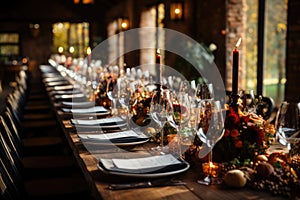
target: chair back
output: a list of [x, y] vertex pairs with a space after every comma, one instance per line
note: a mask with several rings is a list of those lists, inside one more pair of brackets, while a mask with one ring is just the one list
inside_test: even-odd
[[4, 142], [4, 146], [5, 146], [7, 151], [9, 151], [9, 154], [12, 160], [11, 160], [18, 170], [20, 170], [22, 169], [21, 156], [19, 150], [16, 146], [14, 139], [11, 133], [2, 116], [0, 116], [0, 128], [1, 134], [0, 139]]
[[0, 195], [1, 199], [6, 200], [16, 200], [20, 199], [20, 195], [18, 190], [16, 186], [15, 187], [14, 182], [11, 177], [6, 167], [3, 162], [1, 156], [0, 159]]
[[0, 156], [1, 160], [2, 170], [6, 170], [5, 171], [10, 178], [10, 180], [13, 186], [14, 186], [14, 190], [16, 190], [16, 194], [24, 194], [24, 187], [21, 172], [17, 165], [16, 164], [17, 159], [13, 152], [10, 148], [6, 141], [2, 135], [4, 134], [0, 129]]

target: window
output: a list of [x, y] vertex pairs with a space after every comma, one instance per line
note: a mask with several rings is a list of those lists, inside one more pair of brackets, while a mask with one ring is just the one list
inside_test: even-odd
[[264, 62], [264, 75], [263, 79], [264, 91], [264, 95], [272, 97], [275, 101], [276, 105], [279, 105], [283, 101], [284, 97], [284, 91], [286, 79], [285, 69], [286, 69], [285, 65], [286, 39], [287, 15], [287, 0], [267, 0], [266, 3], [265, 29]]
[[20, 46], [19, 41], [20, 43], [19, 34], [17, 33], [0, 33], [0, 63], [5, 63], [11, 60], [16, 59], [20, 56]]
[[232, 55], [230, 48], [234, 46], [239, 37], [242, 37], [242, 43], [240, 61], [239, 89], [253, 89], [256, 94], [272, 97], [277, 105], [284, 100], [285, 70], [286, 34], [287, 16], [287, 0], [267, 0], [263, 1], [257, 0], [247, 0], [227, 6], [229, 15], [227, 17], [228, 25], [227, 30], [229, 30], [227, 41], [228, 50], [227, 55], [227, 78], [226, 82], [230, 87], [231, 79], [231, 67], [232, 63], [229, 62]]
[[73, 55], [71, 56], [78, 57], [84, 57], [86, 54], [86, 50], [89, 45], [89, 23], [84, 22], [80, 23], [58, 22], [60, 23], [57, 23], [53, 24], [53, 53], [58, 53], [58, 48], [62, 49], [63, 52], [59, 52], [62, 53], [69, 53]]

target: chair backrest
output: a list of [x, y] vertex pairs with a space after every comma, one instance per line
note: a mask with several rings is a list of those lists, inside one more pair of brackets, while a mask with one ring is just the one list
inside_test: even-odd
[[0, 131], [0, 151], [1, 165], [3, 165], [2, 169], [4, 168], [9, 176], [12, 183], [12, 185], [14, 185], [16, 192], [16, 194], [24, 194], [24, 187], [20, 169], [16, 166], [16, 164], [17, 158], [12, 154], [12, 150], [10, 149], [2, 135], [3, 135], [2, 131]]
[[21, 196], [19, 192], [17, 187], [14, 184], [14, 182], [2, 160], [1, 156], [0, 159], [0, 194], [1, 199], [6, 200], [16, 200], [20, 199]]
[[0, 139], [3, 140], [4, 144], [7, 148], [7, 151], [9, 151], [9, 154], [13, 160], [12, 160], [17, 169], [20, 170], [22, 169], [21, 157], [21, 153], [16, 145], [14, 141], [14, 139], [11, 133], [2, 116], [0, 116], [0, 128], [1, 134]]
[[18, 129], [17, 129], [13, 120], [9, 112], [5, 111], [2, 117], [0, 115], [0, 121], [3, 121], [3, 123], [1, 122], [0, 126], [1, 126], [0, 128], [7, 133], [8, 134], [6, 134], [9, 140], [13, 143], [14, 147], [13, 147], [20, 157], [22, 157], [23, 152], [22, 141], [20, 137]]

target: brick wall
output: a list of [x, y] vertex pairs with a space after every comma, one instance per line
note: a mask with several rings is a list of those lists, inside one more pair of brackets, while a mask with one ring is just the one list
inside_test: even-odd
[[245, 61], [244, 57], [245, 53], [245, 45], [243, 45], [243, 40], [245, 37], [246, 18], [245, 7], [245, 0], [227, 0], [226, 11], [227, 9], [226, 18], [226, 25], [227, 23], [226, 32], [226, 81], [224, 81], [226, 85], [226, 90], [231, 91], [232, 89], [232, 52], [236, 44], [240, 37], [242, 38], [242, 42], [238, 49], [240, 53], [239, 66], [239, 80], [238, 84], [239, 88], [245, 88]]

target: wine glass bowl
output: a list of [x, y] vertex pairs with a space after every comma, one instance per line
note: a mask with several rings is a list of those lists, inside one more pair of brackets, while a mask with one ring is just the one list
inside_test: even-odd
[[294, 103], [285, 101], [280, 104], [280, 105], [276, 115], [275, 123], [276, 135], [276, 141], [277, 141], [282, 145], [287, 146], [288, 150], [290, 148], [290, 144], [294, 137], [295, 139], [299, 133], [299, 114], [300, 112], [298, 107], [296, 103]]
[[242, 101], [243, 108], [242, 111], [247, 112], [256, 113], [256, 100], [255, 95], [253, 90], [241, 90], [239, 93], [240, 98]]

